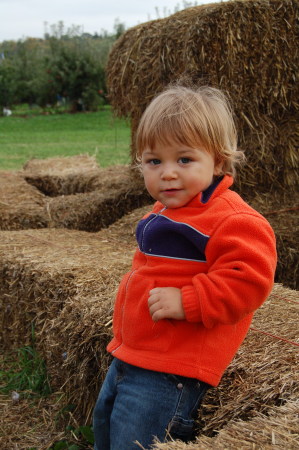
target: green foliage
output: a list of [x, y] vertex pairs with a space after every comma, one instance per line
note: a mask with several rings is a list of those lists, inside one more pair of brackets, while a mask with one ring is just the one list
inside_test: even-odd
[[23, 41], [6, 41], [0, 44], [0, 101], [1, 113], [3, 106], [11, 107], [15, 104], [27, 103], [43, 106], [56, 104], [62, 101], [69, 105], [73, 112], [79, 110], [95, 111], [106, 102], [105, 68], [109, 52], [114, 42], [125, 29], [124, 24], [116, 22], [114, 34], [105, 33], [93, 36], [82, 32], [78, 25], [66, 30], [62, 21], [57, 24], [51, 26], [51, 33], [45, 33], [45, 39], [37, 39], [29, 38]]
[[48, 87], [44, 101], [47, 100], [52, 104], [56, 101], [58, 95], [62, 99], [67, 99], [70, 103], [72, 112], [80, 110], [96, 111], [101, 102], [100, 92], [106, 92], [104, 67], [98, 61], [95, 53], [89, 39], [75, 38], [66, 41], [52, 37], [49, 41], [51, 52], [46, 61], [46, 71], [48, 75], [47, 83]]
[[26, 102], [31, 103], [36, 103], [39, 98], [40, 92], [42, 90], [45, 83], [44, 69], [43, 68], [44, 60], [47, 49], [42, 40], [38, 39], [28, 39], [24, 41], [11, 42], [0, 45], [0, 52], [2, 52], [2, 58], [0, 61], [0, 73], [8, 64], [11, 68], [9, 79], [13, 89], [13, 96], [10, 96], [7, 106], [12, 107], [13, 104]]
[[73, 432], [85, 438], [86, 441], [90, 444], [94, 444], [94, 435], [92, 430], [90, 426], [80, 426]]
[[16, 70], [16, 80], [15, 78], [17, 98], [21, 104], [21, 102], [27, 102], [31, 104], [35, 103], [38, 98], [40, 89], [42, 89], [45, 79], [43, 72], [43, 64], [42, 62], [45, 55], [45, 49], [40, 44], [41, 40], [28, 39], [23, 42], [18, 42], [13, 59]]
[[11, 62], [11, 61], [2, 60], [0, 63], [0, 103], [1, 111], [5, 107], [9, 106], [14, 102], [15, 96], [15, 84], [14, 79], [15, 81], [16, 73], [15, 68]]
[[25, 397], [42, 396], [46, 396], [50, 394], [51, 390], [49, 382], [45, 363], [36, 350], [34, 344], [34, 332], [33, 335], [33, 346], [25, 346], [17, 350], [10, 359], [5, 361], [5, 370], [0, 370], [0, 392], [4, 394], [14, 392]]
[[56, 443], [49, 449], [51, 450], [61, 450], [65, 449], [72, 450], [78, 450], [83, 447], [81, 447], [75, 444], [70, 443], [66, 441], [60, 441]]

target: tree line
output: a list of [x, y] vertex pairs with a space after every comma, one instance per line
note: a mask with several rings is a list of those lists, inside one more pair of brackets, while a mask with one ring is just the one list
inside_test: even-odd
[[[44, 38], [31, 38], [15, 41], [5, 41], [0, 44], [0, 116], [5, 108], [11, 108], [15, 105], [25, 103], [42, 107], [58, 105], [64, 105], [74, 112], [79, 110], [96, 111], [101, 104], [107, 102], [107, 93], [105, 81], [105, 69], [109, 52], [116, 39], [125, 31], [125, 24], [116, 19], [113, 31], [110, 33], [104, 30], [99, 34], [84, 33], [80, 26], [74, 25], [66, 30], [63, 21], [49, 26], [45, 22], [45, 29]], [[177, 11], [198, 5], [196, 1], [183, 0], [182, 5], [176, 4], [173, 12], [165, 8], [161, 11], [156, 7], [156, 18], [165, 17]]]
[[15, 105], [25, 103], [42, 107], [57, 105], [66, 105], [73, 112], [80, 110], [96, 111], [106, 100], [105, 68], [109, 52], [114, 42], [125, 30], [125, 25], [116, 20], [113, 33], [109, 33], [103, 30], [101, 34], [93, 34], [83, 33], [79, 26], [73, 26], [69, 29], [65, 30], [63, 22], [50, 26], [50, 32], [45, 33], [43, 39], [31, 38], [15, 41], [5, 41], [0, 44], [0, 115], [4, 108], [11, 108]]

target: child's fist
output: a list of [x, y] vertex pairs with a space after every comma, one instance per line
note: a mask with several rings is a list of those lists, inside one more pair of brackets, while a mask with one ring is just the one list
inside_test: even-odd
[[185, 319], [185, 315], [182, 303], [182, 299], [181, 290], [177, 288], [173, 287], [159, 287], [152, 289], [149, 293], [149, 297], [148, 301], [149, 309], [150, 314], [154, 322], [156, 322], [162, 319], [172, 319], [181, 320]]

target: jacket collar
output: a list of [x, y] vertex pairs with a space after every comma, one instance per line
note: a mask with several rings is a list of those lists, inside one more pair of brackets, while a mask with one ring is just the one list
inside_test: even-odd
[[188, 206], [204, 206], [208, 203], [215, 198], [220, 196], [224, 192], [233, 184], [233, 177], [230, 175], [226, 175], [217, 178], [205, 191], [200, 193], [191, 200], [188, 204]]
[[[199, 206], [203, 207], [207, 205], [210, 201], [219, 196], [224, 192], [232, 185], [234, 181], [232, 175], [226, 175], [219, 177], [204, 191], [195, 196], [189, 203], [183, 207], [199, 207]], [[158, 201], [155, 203], [157, 211], [167, 209], [163, 204]]]

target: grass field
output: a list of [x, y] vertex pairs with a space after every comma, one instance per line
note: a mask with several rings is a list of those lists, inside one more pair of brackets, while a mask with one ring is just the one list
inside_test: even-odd
[[0, 117], [0, 170], [20, 170], [24, 163], [30, 159], [35, 158], [43, 159], [48, 157], [67, 156], [82, 154], [87, 154], [96, 156], [98, 163], [103, 167], [116, 164], [125, 164], [130, 162], [130, 127], [126, 121], [114, 118], [109, 107], [104, 107], [101, 111], [93, 113], [61, 114], [35, 115], [31, 114], [17, 115], [6, 117]]

